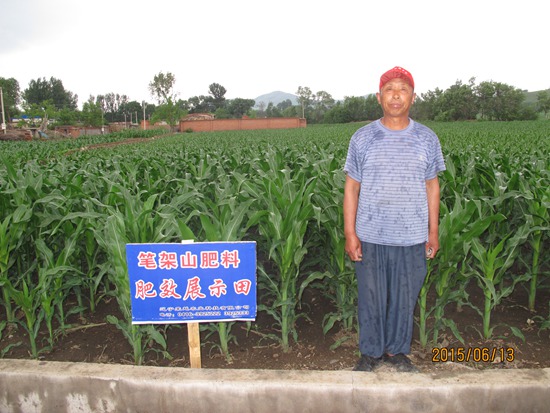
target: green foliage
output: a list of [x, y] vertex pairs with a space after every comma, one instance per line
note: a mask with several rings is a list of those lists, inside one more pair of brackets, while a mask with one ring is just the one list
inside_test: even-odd
[[172, 126], [177, 126], [180, 119], [184, 117], [188, 113], [173, 103], [170, 98], [167, 103], [157, 106], [156, 109], [151, 118], [151, 123], [155, 123], [160, 121], [164, 121], [168, 124]]
[[225, 95], [227, 91], [223, 86], [217, 83], [213, 83], [209, 85], [209, 93], [212, 97], [212, 102], [215, 109], [215, 110], [223, 108], [225, 105]]
[[[106, 297], [115, 297], [122, 315], [108, 318], [132, 346], [134, 363], [145, 363], [151, 352], [167, 357], [166, 327], [132, 325], [125, 248], [126, 242], [178, 242], [182, 239], [248, 239], [258, 244], [258, 310], [274, 322], [271, 331], [264, 332], [264, 338], [280, 343], [287, 351], [298, 338], [296, 322], [311, 311], [303, 301], [309, 293], [318, 292], [329, 300], [320, 328], [327, 334], [341, 331], [340, 337], [352, 337], [356, 324], [356, 287], [352, 264], [343, 251], [342, 219], [343, 167], [350, 137], [362, 124], [310, 125], [303, 129], [174, 134], [143, 143], [84, 150], [94, 144], [160, 135], [160, 131], [130, 130], [115, 134], [66, 140], [5, 142], [0, 147], [0, 307], [0, 329], [17, 322], [16, 314], [21, 314], [21, 326], [29, 331], [29, 350], [35, 355], [56, 346], [57, 337], [68, 328], [67, 302], [84, 315], [102, 305]], [[438, 345], [443, 333], [449, 331], [461, 339], [466, 326], [456, 324], [448, 307], [473, 306], [472, 293], [488, 299], [476, 310], [485, 325], [481, 334], [491, 338], [511, 329], [517, 335], [519, 326], [502, 326], [491, 323], [491, 314], [506, 304], [506, 298], [515, 288], [525, 288], [531, 296], [525, 306], [540, 308], [536, 292], [548, 287], [550, 236], [548, 217], [550, 178], [548, 121], [529, 122], [481, 122], [429, 123], [441, 139], [447, 170], [441, 177], [440, 252], [429, 264], [429, 273], [419, 299], [419, 327], [423, 343]], [[227, 357], [234, 343], [231, 325], [209, 325], [209, 333], [217, 333], [220, 349]], [[40, 328], [49, 332], [46, 341], [31, 342]]]
[[18, 106], [20, 102], [21, 97], [19, 84], [17, 80], [13, 78], [5, 79], [7, 78], [0, 77], [0, 87], [2, 90], [3, 99], [4, 103], [5, 117], [6, 121], [8, 121], [18, 113]]
[[65, 89], [61, 80], [52, 77], [48, 80], [45, 78], [40, 78], [31, 80], [27, 89], [23, 90], [23, 97], [28, 105], [36, 104], [41, 106], [43, 102], [48, 100], [52, 101], [56, 109], [58, 110], [66, 108], [76, 111], [78, 96]]
[[235, 98], [226, 103], [226, 107], [227, 111], [231, 114], [232, 117], [237, 118], [242, 118], [242, 116], [247, 114], [255, 104], [255, 100], [251, 99]]
[[149, 89], [151, 96], [155, 98], [160, 106], [174, 100], [175, 100], [173, 90], [176, 80], [175, 75], [169, 72], [168, 71], [165, 75], [162, 71], [155, 75], [153, 79], [149, 84]]
[[420, 95], [417, 99], [411, 111], [411, 116], [416, 119], [423, 120], [449, 121], [482, 119], [487, 120], [509, 121], [518, 120], [535, 120], [537, 116], [535, 108], [531, 105], [525, 104], [526, 93], [518, 88], [502, 83], [491, 81], [486, 81], [476, 85], [475, 78], [471, 78], [467, 85], [459, 81], [444, 91], [437, 88], [433, 91], [429, 91]]
[[550, 89], [538, 92], [537, 97], [537, 106], [539, 111], [543, 112], [546, 118], [548, 118], [548, 114], [550, 111]]
[[101, 107], [90, 99], [90, 100], [84, 103], [83, 108], [81, 112], [80, 119], [83, 124], [87, 126], [98, 127], [102, 126], [103, 122], [103, 116]]
[[382, 116], [382, 110], [375, 95], [371, 95], [364, 97], [346, 97], [343, 102], [339, 102], [330, 110], [324, 114], [324, 123], [343, 123], [354, 122], [378, 119]]

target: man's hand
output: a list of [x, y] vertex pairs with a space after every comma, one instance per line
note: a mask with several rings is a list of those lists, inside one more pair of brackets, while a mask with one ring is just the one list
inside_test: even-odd
[[432, 259], [436, 256], [437, 252], [439, 249], [439, 243], [437, 234], [432, 236], [429, 236], [428, 242], [426, 244], [426, 258], [428, 259]]
[[358, 205], [358, 201], [360, 190], [360, 182], [356, 181], [347, 175], [344, 190], [344, 201], [343, 205], [344, 221], [344, 232], [346, 240], [345, 247], [346, 252], [352, 261], [361, 261], [362, 257], [362, 252], [361, 243], [355, 232], [356, 217]]
[[439, 248], [438, 232], [439, 220], [439, 214], [440, 192], [439, 182], [437, 177], [433, 178], [433, 179], [426, 181], [426, 188], [428, 207], [428, 226], [429, 230], [428, 237], [428, 241], [426, 244], [426, 258], [431, 259], [435, 257]]
[[345, 250], [348, 255], [352, 261], [362, 261], [362, 250], [361, 243], [359, 239], [356, 235], [351, 235], [346, 238]]

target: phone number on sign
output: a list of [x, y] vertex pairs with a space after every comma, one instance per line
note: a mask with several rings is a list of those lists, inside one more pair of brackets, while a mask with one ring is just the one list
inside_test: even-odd
[[436, 363], [455, 362], [467, 362], [471, 361], [476, 362], [513, 362], [515, 358], [515, 350], [511, 347], [492, 347], [494, 348], [486, 347], [448, 347], [439, 348], [435, 347], [432, 350], [432, 362]]

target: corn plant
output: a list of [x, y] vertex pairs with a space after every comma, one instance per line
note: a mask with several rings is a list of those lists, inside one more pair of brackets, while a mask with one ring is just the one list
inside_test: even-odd
[[108, 273], [115, 288], [114, 292], [122, 314], [123, 319], [121, 320], [111, 315], [107, 316], [107, 321], [120, 329], [125, 337], [133, 348], [133, 356], [135, 364], [140, 365], [144, 363], [144, 353], [150, 340], [155, 342], [160, 345], [165, 351], [166, 343], [164, 338], [152, 325], [142, 326], [132, 324], [130, 287], [129, 283], [126, 259], [125, 246], [128, 242], [124, 217], [120, 212], [116, 212], [106, 219], [104, 231], [95, 232], [100, 244], [106, 251], [110, 261], [108, 266], [112, 269]]
[[531, 311], [535, 310], [537, 288], [539, 277], [541, 253], [544, 237], [550, 230], [550, 192], [548, 187], [543, 188], [542, 180], [538, 180], [537, 184], [542, 185], [527, 191], [528, 204], [525, 218], [529, 222], [531, 229], [531, 235], [528, 241], [532, 251], [531, 261], [529, 267], [530, 271], [530, 275], [528, 295], [528, 307]]
[[285, 353], [290, 350], [289, 340], [290, 336], [297, 342], [296, 320], [299, 316], [296, 311], [298, 302], [298, 282], [300, 266], [307, 251], [305, 236], [309, 221], [314, 217], [314, 209], [310, 198], [315, 188], [316, 178], [307, 178], [303, 170], [294, 173], [283, 166], [282, 153], [267, 154], [267, 161], [264, 165], [268, 172], [260, 170], [260, 175], [254, 185], [250, 182], [245, 182], [244, 186], [251, 196], [258, 200], [260, 210], [266, 211], [263, 218], [259, 220], [258, 225], [262, 240], [268, 248], [269, 259], [274, 263], [277, 270], [276, 274], [268, 274], [264, 269], [260, 268], [260, 273], [265, 277], [262, 281], [262, 287], [266, 290], [273, 301], [272, 305], [261, 304], [257, 307], [266, 312], [274, 318], [280, 329], [280, 335], [279, 340]]
[[[247, 216], [254, 201], [253, 199], [244, 199], [241, 187], [244, 180], [243, 176], [237, 175], [237, 179], [230, 179], [225, 175], [220, 175], [221, 182], [212, 182], [213, 190], [212, 197], [205, 197], [201, 207], [202, 212], [198, 212], [206, 241], [239, 241], [246, 237], [248, 228], [257, 222], [259, 215], [257, 214], [246, 224]], [[235, 322], [227, 322], [211, 323], [204, 327], [210, 332], [206, 338], [217, 331], [220, 351], [229, 363], [232, 359], [229, 349], [229, 342], [237, 343], [236, 337], [230, 333]]]
[[6, 311], [6, 319], [9, 324], [15, 321], [14, 309], [12, 307], [12, 299], [10, 295], [11, 289], [7, 287], [10, 285], [9, 272], [15, 261], [15, 259], [12, 254], [22, 244], [23, 240], [22, 236], [29, 221], [32, 215], [32, 209], [23, 204], [16, 208], [14, 212], [6, 217], [0, 224], [0, 286], [2, 286], [3, 303]]
[[356, 322], [357, 290], [357, 282], [354, 269], [345, 252], [345, 243], [343, 219], [343, 192], [344, 172], [335, 165], [325, 166], [330, 170], [320, 171], [325, 174], [325, 179], [319, 182], [312, 198], [317, 216], [317, 220], [320, 224], [320, 243], [328, 254], [320, 254], [327, 271], [313, 271], [302, 283], [300, 289], [300, 298], [307, 287], [314, 285], [322, 291], [333, 303], [336, 311], [326, 313], [323, 320], [323, 331], [325, 335], [333, 328], [336, 323], [340, 323], [345, 335], [332, 345], [333, 350], [347, 340], [351, 338]]
[[95, 229], [95, 235], [99, 244], [107, 254], [109, 260], [106, 264], [109, 278], [115, 289], [114, 293], [124, 319], [120, 320], [113, 316], [108, 316], [108, 321], [121, 330], [133, 349], [134, 362], [139, 365], [143, 364], [145, 351], [153, 342], [161, 346], [160, 352], [166, 357], [171, 357], [166, 350], [166, 340], [159, 330], [153, 325], [140, 326], [132, 324], [131, 299], [125, 248], [127, 243], [149, 243], [168, 242], [176, 239], [180, 240], [189, 235], [177, 233], [187, 226], [177, 218], [176, 214], [181, 206], [197, 193], [191, 192], [174, 196], [168, 204], [161, 203], [161, 194], [157, 193], [148, 196], [141, 200], [144, 191], [134, 195], [125, 187], [111, 181], [108, 176], [104, 178], [112, 190], [109, 196], [111, 204], [102, 206], [107, 208], [109, 214], [104, 224]]
[[[519, 252], [521, 246], [525, 243], [530, 231], [528, 225], [524, 225], [514, 234], [508, 234], [500, 241], [495, 245], [491, 245], [485, 246], [479, 238], [472, 239], [471, 252], [475, 259], [473, 263], [474, 272], [478, 285], [482, 290], [484, 295], [484, 306], [483, 310], [475, 308], [481, 316], [483, 321], [483, 330], [482, 334], [485, 339], [490, 339], [493, 334], [494, 327], [491, 327], [491, 312], [501, 301], [505, 297], [509, 296], [513, 291], [517, 283], [525, 280], [525, 277], [513, 277], [511, 281], [508, 285], [504, 285], [503, 280], [506, 272], [513, 264]], [[523, 339], [525, 338], [518, 328], [511, 326], [513, 334]]]
[[[100, 268], [100, 258], [101, 250], [98, 245], [95, 236], [94, 225], [98, 222], [103, 222], [105, 218], [104, 214], [93, 210], [93, 206], [92, 202], [88, 200], [83, 200], [84, 206], [86, 210], [82, 212], [69, 212], [63, 216], [59, 223], [51, 232], [51, 236], [56, 236], [60, 232], [64, 233], [64, 237], [69, 236], [75, 225], [77, 229], [77, 244], [75, 247], [75, 255], [83, 257], [85, 263], [79, 271], [85, 276], [81, 278], [81, 283], [74, 285], [75, 289], [82, 287], [87, 290], [87, 295], [89, 308], [92, 313], [95, 311], [96, 306], [105, 294], [105, 292], [99, 293], [99, 289], [104, 280], [105, 271]], [[80, 307], [84, 304], [78, 299]], [[66, 225], [66, 223], [72, 223], [72, 225]]]
[[38, 288], [40, 291], [42, 309], [44, 310], [45, 320], [48, 328], [50, 345], [53, 347], [54, 341], [53, 326], [52, 322], [56, 308], [59, 324], [59, 332], [64, 333], [67, 327], [65, 321], [72, 314], [80, 312], [81, 308], [77, 306], [72, 308], [67, 312], [65, 307], [69, 294], [82, 283], [82, 274], [71, 260], [77, 248], [76, 246], [79, 239], [79, 233], [77, 231], [72, 233], [65, 241], [59, 249], [54, 251], [47, 246], [43, 239], [36, 240], [36, 246], [39, 258], [38, 270]]
[[[421, 346], [426, 347], [428, 340], [427, 318], [433, 313], [434, 319], [432, 344], [437, 345], [440, 330], [445, 327], [450, 328], [459, 341], [464, 342], [454, 321], [444, 317], [444, 311], [447, 305], [452, 302], [457, 302], [461, 303], [468, 299], [465, 290], [468, 277], [464, 273], [464, 263], [469, 250], [474, 239], [486, 231], [492, 223], [506, 219], [500, 214], [479, 218], [483, 215], [481, 203], [465, 199], [456, 194], [455, 203], [450, 211], [444, 203], [441, 204], [441, 217], [439, 227], [439, 235], [440, 248], [434, 261], [429, 261], [427, 275], [419, 296], [419, 329]], [[433, 284], [436, 294], [435, 303], [431, 309], [427, 309], [427, 294]]]
[[37, 339], [43, 318], [44, 318], [44, 313], [40, 308], [40, 291], [32, 285], [28, 285], [27, 280], [23, 279], [20, 283], [19, 288], [14, 287], [9, 281], [3, 287], [9, 291], [10, 295], [14, 302], [21, 310], [25, 316], [25, 322], [21, 322], [21, 324], [28, 334], [32, 357], [37, 359], [39, 352], [37, 345]]
[[[41, 142], [2, 142], [0, 154], [0, 304], [12, 324], [17, 313], [27, 329], [29, 324], [20, 303], [36, 311], [29, 313], [30, 330], [53, 321], [47, 344], [50, 348], [69, 313], [86, 300], [92, 312], [106, 294], [122, 296], [128, 288], [117, 277], [128, 277], [122, 264], [115, 266], [118, 249], [126, 242], [170, 242], [192, 237], [203, 239], [222, 237], [221, 228], [232, 221], [222, 210], [240, 214], [238, 206], [254, 198], [238, 228], [241, 236], [258, 241], [258, 264], [259, 310], [274, 318], [274, 327], [260, 334], [277, 339], [287, 350], [289, 339], [297, 340], [296, 319], [309, 316], [304, 294], [306, 290], [323, 293], [333, 304], [325, 310], [322, 327], [327, 334], [338, 324], [345, 331], [354, 323], [355, 281], [349, 262], [343, 261], [340, 208], [342, 168], [350, 135], [361, 125], [314, 125], [298, 130], [228, 132], [175, 135], [147, 143], [89, 150], [93, 144], [126, 139], [128, 134]], [[535, 294], [547, 286], [550, 261], [546, 253], [550, 241], [548, 217], [550, 178], [548, 122], [430, 123], [440, 138], [448, 169], [441, 178], [442, 205], [439, 255], [428, 263], [428, 275], [419, 297], [421, 342], [438, 341], [442, 329], [449, 329], [459, 338], [464, 326], [456, 325], [446, 312], [449, 305], [470, 305], [472, 290], [487, 289], [491, 298], [489, 309], [496, 308], [513, 285], [529, 290], [529, 308], [540, 311]], [[129, 303], [120, 302], [122, 318], [116, 322], [135, 350], [133, 359], [142, 361], [146, 349], [163, 351], [164, 329], [156, 327], [132, 327], [127, 311]], [[61, 263], [66, 242], [74, 243], [73, 255]], [[491, 261], [497, 268], [491, 282], [485, 275]], [[52, 276], [57, 265], [71, 267], [59, 277]], [[526, 236], [514, 251], [512, 243], [521, 233]], [[39, 335], [35, 351], [42, 351]], [[473, 255], [474, 238], [480, 242]], [[480, 305], [479, 314], [485, 314], [485, 305]], [[40, 239], [52, 253], [40, 247]], [[54, 331], [56, 316], [61, 326]], [[227, 342], [231, 340], [231, 330], [226, 333]], [[76, 300], [76, 307], [66, 306]], [[491, 335], [493, 326], [487, 318]]]

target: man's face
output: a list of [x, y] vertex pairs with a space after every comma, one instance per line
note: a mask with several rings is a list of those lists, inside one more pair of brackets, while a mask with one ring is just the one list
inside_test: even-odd
[[378, 101], [382, 107], [385, 116], [398, 117], [408, 116], [410, 108], [415, 98], [415, 94], [411, 85], [404, 80], [399, 78], [395, 78], [387, 82], [377, 94]]

